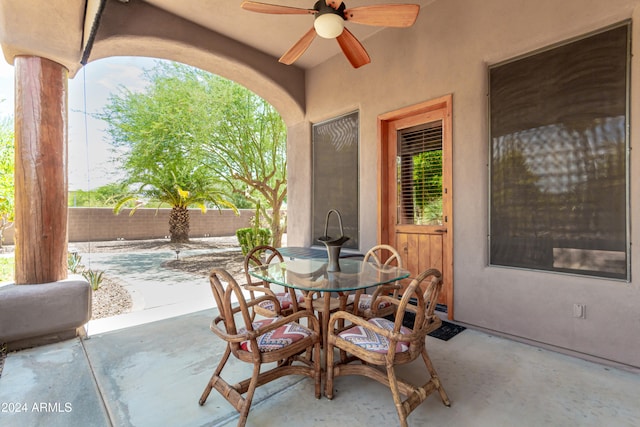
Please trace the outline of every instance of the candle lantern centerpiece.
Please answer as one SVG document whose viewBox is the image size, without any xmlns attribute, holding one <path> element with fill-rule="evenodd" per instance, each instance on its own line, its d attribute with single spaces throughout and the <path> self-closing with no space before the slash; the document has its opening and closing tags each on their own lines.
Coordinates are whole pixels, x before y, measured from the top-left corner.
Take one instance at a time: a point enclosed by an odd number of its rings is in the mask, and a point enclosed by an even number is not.
<svg viewBox="0 0 640 427">
<path fill-rule="evenodd" d="M 317 240 L 326 246 L 328 258 L 327 272 L 336 272 L 340 271 L 339 259 L 342 246 L 345 242 L 349 240 L 350 237 L 344 236 L 342 221 L 339 211 L 332 209 L 328 211 L 325 223 L 324 236 L 319 237 Z M 339 237 L 335 238 L 328 236 L 328 226 L 330 217 L 332 213 L 335 213 L 339 221 L 340 235 Z"/>
</svg>

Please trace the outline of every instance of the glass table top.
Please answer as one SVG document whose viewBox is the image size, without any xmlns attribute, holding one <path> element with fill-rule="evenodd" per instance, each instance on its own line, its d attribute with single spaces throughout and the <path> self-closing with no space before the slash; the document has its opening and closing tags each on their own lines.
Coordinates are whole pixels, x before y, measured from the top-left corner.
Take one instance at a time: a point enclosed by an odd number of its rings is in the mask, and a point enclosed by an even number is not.
<svg viewBox="0 0 640 427">
<path fill-rule="evenodd" d="M 363 289 L 397 281 L 409 277 L 409 271 L 393 266 L 377 266 L 373 263 L 355 259 L 340 259 L 339 263 L 341 272 L 327 272 L 328 263 L 326 259 L 294 259 L 262 266 L 254 267 L 249 270 L 249 274 L 262 280 L 288 287 L 305 291 L 329 291 L 336 292 Z"/>
</svg>

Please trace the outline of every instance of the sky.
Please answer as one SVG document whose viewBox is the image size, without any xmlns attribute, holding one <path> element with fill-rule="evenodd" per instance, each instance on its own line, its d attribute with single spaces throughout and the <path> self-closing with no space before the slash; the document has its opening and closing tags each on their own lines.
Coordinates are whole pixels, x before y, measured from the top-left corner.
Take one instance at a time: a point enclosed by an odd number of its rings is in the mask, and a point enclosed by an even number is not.
<svg viewBox="0 0 640 427">
<path fill-rule="evenodd" d="M 111 156 L 109 140 L 109 135 L 105 132 L 106 124 L 90 116 L 91 114 L 101 112 L 110 94 L 117 93 L 122 86 L 133 91 L 142 91 L 146 83 L 142 76 L 144 70 L 153 67 L 157 59 L 137 57 L 113 57 L 99 60 L 88 64 L 68 81 L 68 101 L 69 107 L 68 116 L 69 190 L 88 190 L 118 180 L 118 172 L 109 161 Z M 8 64 L 0 55 L 0 118 L 14 117 L 14 73 L 13 66 Z M 86 91 L 86 110 L 85 107 L 85 89 Z"/>
</svg>

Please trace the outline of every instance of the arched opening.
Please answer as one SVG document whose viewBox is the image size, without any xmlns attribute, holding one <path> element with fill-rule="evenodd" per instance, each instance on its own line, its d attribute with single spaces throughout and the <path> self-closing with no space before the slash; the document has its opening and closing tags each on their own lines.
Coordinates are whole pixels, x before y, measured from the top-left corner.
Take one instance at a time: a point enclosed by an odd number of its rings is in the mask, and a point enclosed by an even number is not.
<svg viewBox="0 0 640 427">
<path fill-rule="evenodd" d="M 273 105 L 279 111 L 289 130 L 289 142 L 294 137 L 298 146 L 309 143 L 308 126 L 305 122 L 305 77 L 304 70 L 279 64 L 271 57 L 257 50 L 193 24 L 143 2 L 131 2 L 126 6 L 119 2 L 106 2 L 104 10 L 91 32 L 92 42 L 88 50 L 83 43 L 71 44 L 84 50 L 81 61 L 85 65 L 98 59 L 124 55 L 141 55 L 179 61 L 231 79 L 252 90 Z M 10 51 L 7 58 L 12 60 L 14 55 L 33 55 L 37 58 L 51 57 L 49 60 L 68 70 L 72 79 L 79 69 L 79 57 L 66 50 L 62 53 L 53 48 L 25 44 L 25 46 Z M 66 251 L 68 239 L 56 239 L 58 247 L 62 252 Z M 31 198 L 34 194 L 34 188 L 25 187 L 23 192 Z M 55 130 L 66 137 L 66 126 L 61 126 Z M 67 114 L 67 105 L 60 103 L 61 113 Z M 300 189 L 304 188 L 304 180 L 300 180 L 295 184 Z M 131 8 L 137 8 L 133 14 Z"/>
<path fill-rule="evenodd" d="M 187 257 L 193 254 L 193 248 L 189 245 L 181 249 L 177 245 L 175 248 L 165 239 L 162 245 L 158 245 L 148 244 L 148 250 L 144 250 L 144 245 L 140 245 L 135 242 L 128 243 L 124 243 L 121 248 L 108 248 L 115 252 L 113 259 L 106 260 L 104 251 L 106 246 L 100 241 L 105 239 L 105 232 L 112 232 L 118 229 L 122 229 L 123 222 L 126 227 L 133 228 L 136 233 L 140 233 L 144 229 L 157 222 L 159 227 L 164 227 L 160 236 L 156 235 L 152 235 L 139 237 L 140 240 L 145 239 L 157 239 L 166 236 L 167 223 L 157 219 L 158 214 L 154 208 L 148 209 L 148 212 L 142 212 L 141 208 L 138 212 L 130 218 L 126 211 L 117 218 L 112 215 L 110 207 L 105 206 L 104 212 L 98 212 L 99 220 L 96 221 L 97 217 L 92 214 L 86 216 L 90 227 L 86 230 L 89 234 L 84 238 L 79 238 L 82 240 L 95 241 L 94 249 L 98 249 L 98 253 L 95 257 L 92 253 L 84 253 L 86 260 L 91 264 L 94 269 L 105 269 L 105 278 L 115 275 L 124 275 L 123 277 L 131 276 L 132 271 L 134 274 L 134 283 L 132 283 L 134 290 L 137 284 L 141 290 L 137 295 L 142 297 L 136 302 L 135 297 L 133 306 L 134 310 L 145 309 L 152 307 L 158 312 L 161 304 L 171 305 L 176 306 L 181 303 L 190 303 L 194 311 L 200 309 L 209 307 L 211 302 L 206 289 L 203 295 L 198 293 L 203 286 L 192 286 L 188 283 L 195 281 L 184 278 L 178 273 L 171 273 L 172 270 L 165 268 L 168 261 L 180 261 L 175 263 L 169 268 L 173 268 L 178 264 L 189 269 Z M 170 298 L 166 301 L 160 301 L 158 297 L 145 293 L 145 284 L 142 275 L 133 271 L 124 269 L 118 264 L 124 262 L 125 264 L 129 262 L 123 254 L 124 250 L 127 246 L 132 248 L 132 252 L 140 251 L 142 247 L 142 252 L 149 252 L 153 250 L 157 250 L 156 254 L 131 254 L 138 260 L 136 263 L 130 264 L 133 270 L 135 264 L 144 265 L 148 272 L 148 280 L 155 281 L 157 285 L 166 285 L 170 288 L 182 288 L 179 303 L 176 296 Z M 121 67 L 114 72 L 127 76 L 123 81 L 109 81 L 112 88 L 121 85 L 131 85 L 131 89 L 140 88 L 142 84 L 152 84 L 147 78 L 149 74 L 156 75 L 148 68 L 153 68 L 154 60 L 149 60 L 144 68 L 145 70 L 145 78 L 140 81 L 132 76 L 128 68 L 127 63 L 118 62 Z M 103 81 L 110 77 L 94 67 L 104 68 L 108 68 L 108 58 L 103 60 L 92 62 L 76 76 L 76 79 L 81 79 L 88 75 L 93 77 L 93 80 Z M 86 252 L 86 245 L 81 246 L 76 243 L 78 241 L 77 232 L 74 228 L 73 220 L 78 218 L 78 214 L 71 208 L 69 214 L 70 222 L 69 226 L 70 236 L 70 246 L 83 247 Z M 87 188 L 90 192 L 94 185 L 99 185 L 98 179 L 104 174 L 98 172 L 96 176 L 92 176 L 93 172 L 100 169 L 95 163 L 87 171 Z M 104 100 L 107 98 L 107 94 L 100 94 L 96 93 L 98 89 L 95 82 L 88 81 L 86 84 L 87 91 L 86 98 L 96 100 L 96 98 Z M 98 150 L 96 143 L 106 138 L 95 135 L 90 136 L 91 141 L 88 141 L 86 149 L 88 157 L 91 157 L 94 152 L 99 154 L 105 150 Z M 74 135 L 73 128 L 81 127 L 81 124 L 74 124 L 74 120 L 71 116 L 70 123 L 70 129 L 69 152 L 72 159 L 74 154 L 74 145 L 79 141 L 74 141 Z M 206 72 L 201 72 L 190 67 L 182 67 L 175 65 L 177 71 L 193 71 L 194 80 L 202 79 L 206 78 Z M 75 84 L 70 86 L 70 115 L 74 115 L 73 99 L 75 98 L 74 89 L 77 87 L 82 87 L 85 85 Z M 183 297 L 188 295 L 188 289 L 197 292 L 191 296 L 191 301 L 186 301 Z M 192 111 L 192 116 L 184 118 L 187 122 L 192 118 L 197 121 L 196 113 Z M 90 109 L 90 113 L 95 113 L 97 108 L 102 108 L 98 105 L 94 104 Z M 201 215 L 194 211 L 191 215 L 193 219 L 199 220 Z M 212 251 L 216 253 L 216 256 L 222 257 L 217 247 L 211 247 Z M 175 87 L 176 95 L 183 94 L 188 96 L 188 93 L 180 91 Z M 242 215 L 253 215 L 253 209 L 249 209 Z M 158 138 L 158 134 L 148 133 L 149 138 Z M 112 235 L 110 240 L 117 240 L 120 235 Z M 174 104 L 170 105 L 178 107 L 178 100 L 174 97 Z M 130 236 L 124 236 L 125 240 L 137 239 Z M 96 114 L 84 114 L 84 118 L 91 117 Z M 168 62 L 157 65 L 168 66 L 172 65 Z M 212 214 L 217 217 L 218 213 L 212 208 Z M 203 237 L 202 233 L 192 236 L 198 238 Z M 176 127 L 182 128 L 180 123 L 174 122 Z M 137 93 L 141 96 L 148 88 Z M 152 226 L 148 231 L 153 234 L 154 230 Z M 73 161 L 70 165 L 71 171 L 74 168 Z M 142 69 L 139 69 L 134 72 L 142 73 Z M 171 277 L 168 284 L 165 279 Z M 218 78 L 213 80 L 225 80 L 227 79 Z M 119 171 L 118 175 L 122 175 L 123 171 Z M 196 283 L 202 285 L 202 280 Z M 171 133 L 165 129 L 164 133 Z M 161 294 L 154 289 L 154 293 Z M 236 232 L 232 229 L 231 235 Z M 78 139 L 83 139 L 81 134 Z M 225 218 L 229 216 L 225 212 Z M 79 115 L 83 116 L 81 110 Z M 157 261 L 156 265 L 151 263 Z M 180 90 L 185 90 L 185 88 L 180 88 Z M 204 98 L 199 99 L 204 102 Z M 160 157 L 156 159 L 160 162 Z M 170 251 L 175 250 L 175 254 Z M 75 181 L 71 178 L 70 182 Z M 163 110 L 157 110 L 158 113 Z M 133 225 L 134 222 L 139 225 Z M 218 76 L 210 76 L 214 78 Z M 114 220 L 117 224 L 113 224 Z M 205 277 L 207 269 L 205 269 Z M 80 146 L 83 144 L 76 144 Z"/>
<path fill-rule="evenodd" d="M 273 105 L 278 111 L 289 127 L 304 120 L 305 96 L 305 74 L 303 69 L 282 65 L 274 58 L 250 46 L 177 17 L 177 16 L 144 2 L 107 2 L 96 21 L 84 54 L 83 63 L 89 63 L 98 59 L 116 56 L 142 56 L 166 59 L 187 64 L 232 80 L 248 88 Z"/>
</svg>

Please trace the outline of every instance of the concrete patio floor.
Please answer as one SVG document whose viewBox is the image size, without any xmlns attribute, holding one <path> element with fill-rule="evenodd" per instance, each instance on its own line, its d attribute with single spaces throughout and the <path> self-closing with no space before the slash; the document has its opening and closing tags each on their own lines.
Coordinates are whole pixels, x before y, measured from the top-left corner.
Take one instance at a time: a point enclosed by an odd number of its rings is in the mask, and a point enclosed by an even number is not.
<svg viewBox="0 0 640 427">
<path fill-rule="evenodd" d="M 93 254 L 92 266 L 117 273 L 135 296 L 140 310 L 110 318 L 91 321 L 88 325 L 88 338 L 76 339 L 8 354 L 0 380 L 0 427 L 111 426 L 120 427 L 169 426 L 236 426 L 238 416 L 235 410 L 214 390 L 204 406 L 198 406 L 198 400 L 224 349 L 222 343 L 208 328 L 216 312 L 207 279 L 190 274 L 160 269 L 160 265 L 171 253 L 150 252 L 143 254 Z M 427 348 L 453 405 L 445 408 L 437 395 L 432 395 L 408 417 L 411 426 L 620 426 L 640 426 L 640 407 L 637 394 L 640 389 L 640 374 L 568 356 L 471 329 L 467 329 L 446 342 L 428 336 Z M 315 399 L 311 379 L 289 376 L 257 389 L 247 426 L 394 426 L 398 420 L 389 390 L 368 378 L 344 377 L 336 379 L 334 400 Z M 231 374 L 230 382 L 250 376 L 251 366 L 232 360 L 226 365 Z M 399 370 L 400 377 L 427 379 L 418 361 Z"/>
<path fill-rule="evenodd" d="M 197 402 L 223 350 L 222 342 L 207 329 L 216 309 L 210 309 L 122 329 L 99 333 L 87 339 L 78 339 L 8 354 L 0 382 L 0 425 L 5 427 L 46 426 L 235 426 L 238 413 L 214 390 L 203 407 Z M 444 407 L 436 394 L 432 395 L 409 416 L 410 426 L 639 426 L 640 407 L 637 394 L 640 389 L 640 375 L 468 329 L 446 342 L 428 336 L 427 344 L 432 359 L 452 402 L 451 408 Z M 398 423 L 390 392 L 380 385 L 366 378 L 344 377 L 336 379 L 334 400 L 314 399 L 312 382 L 309 378 L 288 377 L 258 388 L 247 426 L 392 426 Z M 400 369 L 400 377 L 421 378 L 426 377 L 418 362 Z M 250 366 L 231 361 L 231 380 L 250 375 Z"/>
</svg>

